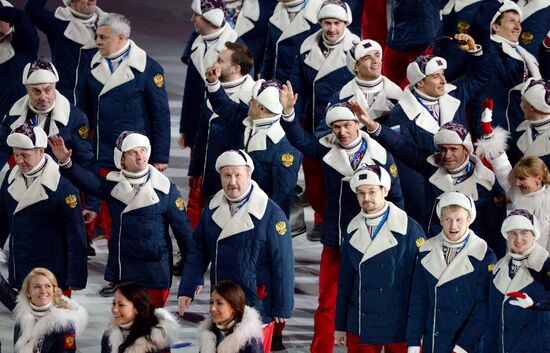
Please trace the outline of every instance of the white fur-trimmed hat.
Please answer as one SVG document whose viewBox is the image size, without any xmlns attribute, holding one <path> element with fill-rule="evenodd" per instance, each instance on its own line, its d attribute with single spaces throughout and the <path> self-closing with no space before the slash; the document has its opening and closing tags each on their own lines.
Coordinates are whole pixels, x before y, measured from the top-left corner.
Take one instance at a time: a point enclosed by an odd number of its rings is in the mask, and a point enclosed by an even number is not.
<svg viewBox="0 0 550 353">
<path fill-rule="evenodd" d="M 455 205 L 459 206 L 467 210 L 470 216 L 471 223 L 475 220 L 476 216 L 476 209 L 475 204 L 472 198 L 466 195 L 459 192 L 451 191 L 453 192 L 447 192 L 439 197 L 439 201 L 436 208 L 436 212 L 439 219 L 441 219 L 441 213 L 443 208 L 448 206 Z"/>
<path fill-rule="evenodd" d="M 471 136 L 467 129 L 462 125 L 458 123 L 453 122 L 449 122 L 441 126 L 440 130 L 434 135 L 434 144 L 437 146 L 443 144 L 460 144 L 464 146 L 467 150 L 469 154 L 472 154 L 474 150 Z"/>
<path fill-rule="evenodd" d="M 538 240 L 540 237 L 540 226 L 539 222 L 535 216 L 527 210 L 523 209 L 516 209 L 511 212 L 503 222 L 501 228 L 501 232 L 504 238 L 508 239 L 507 232 L 515 230 L 531 230 L 535 236 L 535 240 Z"/>
<path fill-rule="evenodd" d="M 438 56 L 426 55 L 419 56 L 412 62 L 407 66 L 407 78 L 410 83 L 414 85 L 426 77 L 435 73 L 440 70 L 445 70 L 447 67 L 447 63 L 445 59 Z"/>
<path fill-rule="evenodd" d="M 37 126 L 33 126 L 26 123 L 16 128 L 7 138 L 7 143 L 9 147 L 15 148 L 28 149 L 45 148 L 47 147 L 48 139 L 47 135 L 41 127 Z"/>
<path fill-rule="evenodd" d="M 282 87 L 281 83 L 277 80 L 267 80 L 260 79 L 254 84 L 252 91 L 252 97 L 260 104 L 268 109 L 272 113 L 279 115 L 281 115 L 283 111 L 283 107 L 280 101 L 280 92 Z"/>
<path fill-rule="evenodd" d="M 324 0 L 318 12 L 317 18 L 319 23 L 324 19 L 332 18 L 340 20 L 345 22 L 348 27 L 352 22 L 352 15 L 351 10 L 349 6 L 346 2 L 339 0 Z"/>
<path fill-rule="evenodd" d="M 391 179 L 387 171 L 377 165 L 361 165 L 355 172 L 352 177 L 350 181 L 350 186 L 352 191 L 356 192 L 358 186 L 365 185 L 372 185 L 385 187 L 389 191 L 391 187 Z"/>
<path fill-rule="evenodd" d="M 520 21 L 522 21 L 523 15 L 521 8 L 514 2 L 509 0 L 503 0 L 502 4 L 493 17 L 490 23 L 490 27 L 492 31 L 492 26 L 495 22 L 498 17 L 503 13 L 507 11 L 514 11 L 518 13 L 520 17 Z"/>
<path fill-rule="evenodd" d="M 13 5 L 9 2 L 5 0 L 0 0 L 0 1 L 4 7 L 13 7 Z"/>
<path fill-rule="evenodd" d="M 550 114 L 550 82 L 546 80 L 536 80 L 533 78 L 529 78 L 525 83 L 522 91 L 522 95 L 525 100 L 536 109 L 543 113 Z"/>
<path fill-rule="evenodd" d="M 365 56 L 372 51 L 378 51 L 380 54 L 380 60 L 382 57 L 382 48 L 378 42 L 369 39 L 365 39 L 358 43 L 353 46 L 348 52 L 346 56 L 346 63 L 348 68 L 354 75 L 356 74 L 355 70 L 355 66 L 357 61 Z"/>
<path fill-rule="evenodd" d="M 219 28 L 225 24 L 225 15 L 226 9 L 224 0 L 193 0 L 191 6 L 192 10 L 197 14 L 200 15 L 215 26 Z"/>
<path fill-rule="evenodd" d="M 255 171 L 254 170 L 254 164 L 252 158 L 243 150 L 230 150 L 221 154 L 217 159 L 215 165 L 215 169 L 220 173 L 221 168 L 228 166 L 245 166 L 249 167 L 251 172 Z"/>
<path fill-rule="evenodd" d="M 55 67 L 51 62 L 40 59 L 26 65 L 23 72 L 22 81 L 24 85 L 40 84 L 55 83 L 59 81 L 59 76 L 57 71 Z"/>
<path fill-rule="evenodd" d="M 141 134 L 133 131 L 123 131 L 117 139 L 115 148 L 114 149 L 114 160 L 115 166 L 119 169 L 123 169 L 121 162 L 123 153 L 137 147 L 143 147 L 147 149 L 147 157 L 149 160 L 151 153 L 151 147 L 150 142 L 147 136 Z"/>
<path fill-rule="evenodd" d="M 347 102 L 340 102 L 329 106 L 328 105 L 325 120 L 326 124 L 330 127 L 334 122 L 339 121 L 346 120 L 350 120 L 360 122 L 355 114 L 348 106 Z"/>
</svg>

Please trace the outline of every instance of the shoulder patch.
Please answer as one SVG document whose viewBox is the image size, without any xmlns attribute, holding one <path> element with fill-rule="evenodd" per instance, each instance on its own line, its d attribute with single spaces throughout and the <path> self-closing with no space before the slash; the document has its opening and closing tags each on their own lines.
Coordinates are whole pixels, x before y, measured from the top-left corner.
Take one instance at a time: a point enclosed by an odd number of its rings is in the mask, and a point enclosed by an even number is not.
<svg viewBox="0 0 550 353">
<path fill-rule="evenodd" d="M 158 74 L 154 76 L 153 80 L 157 87 L 162 88 L 164 85 L 164 78 L 162 74 Z"/>
<path fill-rule="evenodd" d="M 288 168 L 288 167 L 292 166 L 294 161 L 294 157 L 293 155 L 289 153 L 286 153 L 281 156 L 281 161 L 283 165 L 284 166 Z"/>
<path fill-rule="evenodd" d="M 521 35 L 521 40 L 522 44 L 526 44 L 527 45 L 531 44 L 534 38 L 534 37 L 533 33 L 529 32 L 523 32 Z"/>
<path fill-rule="evenodd" d="M 79 127 L 78 132 L 79 136 L 83 139 L 87 139 L 89 135 L 89 127 L 85 125 L 83 125 Z"/>
<path fill-rule="evenodd" d="M 182 197 L 181 196 L 177 198 L 175 202 L 176 207 L 181 211 L 184 211 L 185 209 L 185 203 Z"/>
<path fill-rule="evenodd" d="M 489 273 L 493 272 L 493 270 L 495 266 L 495 265 L 494 263 L 490 263 L 488 266 L 488 272 L 491 272 Z"/>
<path fill-rule="evenodd" d="M 65 335 L 64 336 L 64 349 L 74 349 L 76 348 L 75 335 L 76 334 L 67 334 Z"/>
<path fill-rule="evenodd" d="M 419 248 L 426 242 L 426 239 L 423 237 L 419 237 L 416 241 L 416 245 L 418 249 Z"/>
<path fill-rule="evenodd" d="M 395 163 L 394 163 L 390 166 L 389 170 L 391 174 L 393 177 L 397 177 L 398 173 L 398 171 L 397 167 Z"/>
<path fill-rule="evenodd" d="M 493 200 L 494 204 L 498 207 L 502 207 L 505 205 L 506 201 L 506 200 L 505 196 L 501 194 L 496 194 L 498 195 L 493 196 Z"/>
<path fill-rule="evenodd" d="M 287 231 L 287 226 L 285 221 L 279 221 L 275 226 L 276 231 L 281 235 L 284 235 Z"/>
<path fill-rule="evenodd" d="M 468 31 L 470 28 L 470 24 L 465 21 L 459 21 L 457 24 L 457 29 L 458 33 L 468 33 Z"/>
<path fill-rule="evenodd" d="M 67 205 L 71 208 L 75 208 L 77 205 L 78 204 L 76 195 L 72 194 L 66 196 L 65 201 Z"/>
</svg>

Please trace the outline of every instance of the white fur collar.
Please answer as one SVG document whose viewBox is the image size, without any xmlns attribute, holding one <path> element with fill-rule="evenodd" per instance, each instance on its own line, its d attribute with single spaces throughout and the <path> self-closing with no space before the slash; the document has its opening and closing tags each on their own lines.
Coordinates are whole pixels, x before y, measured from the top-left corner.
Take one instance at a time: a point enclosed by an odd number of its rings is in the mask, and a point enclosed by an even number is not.
<svg viewBox="0 0 550 353">
<path fill-rule="evenodd" d="M 149 180 L 142 186 L 137 194 L 134 194 L 133 189 L 125 175 L 121 172 L 110 172 L 106 178 L 109 181 L 118 182 L 111 192 L 111 196 L 127 205 L 123 212 L 124 213 L 137 209 L 150 206 L 159 202 L 160 200 L 154 189 L 168 195 L 170 188 L 170 182 L 168 178 L 151 165 L 149 165 Z"/>
<path fill-rule="evenodd" d="M 68 304 L 68 308 L 59 308 L 54 305 L 51 306 L 48 313 L 37 321 L 33 313 L 25 294 L 20 293 L 17 300 L 17 304 L 14 310 L 14 318 L 19 325 L 21 330 L 21 335 L 15 344 L 15 352 L 20 353 L 26 353 L 33 352 L 33 347 L 45 336 L 52 333 L 59 332 L 72 327 L 75 331 L 76 335 L 82 334 L 87 324 L 88 318 L 88 314 L 85 308 L 81 306 L 75 301 L 66 297 L 62 297 Z"/>
<path fill-rule="evenodd" d="M 445 87 L 446 94 L 439 98 L 440 114 L 440 120 L 439 124 L 432 116 L 418 101 L 412 92 L 415 86 L 411 85 L 407 86 L 404 90 L 401 98 L 398 103 L 402 108 L 408 119 L 415 122 L 416 125 L 433 134 L 437 133 L 441 126 L 448 122 L 452 121 L 460 105 L 460 100 L 449 95 L 448 93 L 456 89 L 457 87 L 451 84 L 446 84 Z"/>
<path fill-rule="evenodd" d="M 346 53 L 355 43 L 359 43 L 360 39 L 346 28 L 342 42 L 332 50 L 326 59 L 319 46 L 319 40 L 321 39 L 322 29 L 311 35 L 305 40 L 300 49 L 301 54 L 308 52 L 306 57 L 304 63 L 317 71 L 317 73 L 314 82 L 333 72 L 343 67 L 347 67 L 346 60 Z"/>
<path fill-rule="evenodd" d="M 131 69 L 132 68 L 140 72 L 144 72 L 147 61 L 147 55 L 145 51 L 139 47 L 131 40 L 129 40 L 130 46 L 128 57 L 127 57 L 112 74 L 106 59 L 98 51 L 94 56 L 91 64 L 92 74 L 100 83 L 104 85 L 100 93 L 100 96 L 113 89 L 134 79 L 135 77 Z"/>
<path fill-rule="evenodd" d="M 350 239 L 350 245 L 363 254 L 361 263 L 397 245 L 398 243 L 393 233 L 403 235 L 407 234 L 408 220 L 407 214 L 392 203 L 388 201 L 389 211 L 387 220 L 380 230 L 376 238 L 371 241 L 369 232 L 366 227 L 363 215 L 360 213 L 352 219 L 347 228 L 347 234 L 355 232 Z"/>
<path fill-rule="evenodd" d="M 548 251 L 536 243 L 535 247 L 525 262 L 525 265 L 520 266 L 520 267 L 513 279 L 510 278 L 509 273 L 509 264 L 512 260 L 511 256 L 508 252 L 503 258 L 498 261 L 493 270 L 495 277 L 492 282 L 503 295 L 509 292 L 520 291 L 530 284 L 534 281 L 528 269 L 531 269 L 537 272 L 541 271 L 544 264 L 547 260 L 549 256 Z"/>
<path fill-rule="evenodd" d="M 450 14 L 453 10 L 457 13 L 459 12 L 468 6 L 469 6 L 478 2 L 482 1 L 484 0 L 449 0 L 441 12 L 442 15 L 446 15 Z"/>
<path fill-rule="evenodd" d="M 258 313 L 255 309 L 245 306 L 245 309 L 242 321 L 237 324 L 231 334 L 227 336 L 217 345 L 216 335 L 213 331 L 213 325 L 210 319 L 204 320 L 199 326 L 197 332 L 197 337 L 200 353 L 237 353 L 254 339 L 262 340 L 263 337 L 262 322 Z"/>
<path fill-rule="evenodd" d="M 497 35 L 491 35 L 490 38 L 493 42 L 500 43 L 503 52 L 512 58 L 519 61 L 523 62 L 526 66 L 529 72 L 529 76 L 537 79 L 541 79 L 541 75 L 539 69 L 539 65 L 536 58 L 520 45 L 519 44 L 514 48 L 505 40 Z"/>
<path fill-rule="evenodd" d="M 68 100 L 56 90 L 55 104 L 51 112 L 51 117 L 50 128 L 47 133 L 49 137 L 59 134 L 59 129 L 56 124 L 56 122 L 66 126 L 68 125 L 70 113 L 70 104 Z M 25 95 L 17 101 L 13 105 L 9 112 L 9 116 L 19 117 L 9 126 L 12 131 L 16 128 L 24 124 L 27 117 L 27 113 L 29 109 L 29 96 Z"/>
<path fill-rule="evenodd" d="M 132 345 L 125 350 L 125 353 L 132 353 L 155 352 L 159 351 L 177 342 L 177 337 L 180 326 L 174 317 L 164 308 L 155 309 L 155 314 L 159 320 L 159 324 L 152 328 L 150 336 L 151 342 L 144 337 L 138 338 Z M 118 347 L 123 343 L 124 339 L 121 330 L 117 324 L 112 319 L 105 333 L 108 338 L 109 344 L 112 352 L 118 352 Z"/>
<path fill-rule="evenodd" d="M 336 170 L 345 177 L 351 178 L 354 172 L 349 161 L 349 159 L 344 149 L 340 145 L 336 137 L 332 132 L 319 140 L 320 144 L 330 149 L 323 158 L 324 162 Z M 376 141 L 370 137 L 367 133 L 360 129 L 360 134 L 366 142 L 367 148 L 365 155 L 359 164 L 360 165 L 365 163 L 371 165 L 376 161 L 384 166 L 387 161 L 387 151 Z"/>
<path fill-rule="evenodd" d="M 362 92 L 355 78 L 350 81 L 340 90 L 339 97 L 340 100 L 355 100 L 368 111 L 369 115 L 374 119 L 388 114 L 393 109 L 394 105 L 389 99 L 398 100 L 402 97 L 402 89 L 392 81 L 386 77 L 382 75 L 382 82 L 383 86 L 382 90 L 378 95 L 372 106 L 369 106 L 364 94 Z"/>
<path fill-rule="evenodd" d="M 488 248 L 486 242 L 477 236 L 474 232 L 470 230 L 470 235 L 466 246 L 451 262 L 447 267 L 442 250 L 443 242 L 443 238 L 442 233 L 427 240 L 420 249 L 420 252 L 430 252 L 420 261 L 427 271 L 438 280 L 437 287 L 474 271 L 473 265 L 469 259 L 470 255 L 480 261 L 484 258 Z"/>
<path fill-rule="evenodd" d="M 7 40 L 4 40 L 4 41 L 0 43 L 0 64 L 3 64 L 15 56 L 15 52 L 11 44 L 11 41 Z"/>
<path fill-rule="evenodd" d="M 198 72 L 204 80 L 206 68 L 210 67 L 217 59 L 219 53 L 225 48 L 225 44 L 227 41 L 234 42 L 238 39 L 238 35 L 236 31 L 232 29 L 230 25 L 226 23 L 223 28 L 222 34 L 220 36 L 215 42 L 207 48 L 204 39 L 199 35 L 192 44 L 191 51 L 191 60 Z"/>
<path fill-rule="evenodd" d="M 257 130 L 255 134 L 247 141 L 250 134 L 253 128 L 253 122 L 251 118 L 247 117 L 242 122 L 246 127 L 243 137 L 245 146 L 248 141 L 247 152 L 262 151 L 267 150 L 267 137 L 275 144 L 276 144 L 285 136 L 285 132 L 280 123 L 280 121 L 277 121 L 271 126 L 266 130 L 262 129 Z"/>
<path fill-rule="evenodd" d="M 526 3 L 525 4 L 525 0 L 521 0 L 517 2 L 522 11 L 522 22 L 526 21 L 530 16 L 541 10 L 546 8 L 546 7 L 550 6 L 550 2 L 547 1 L 549 0 L 530 0 Z"/>
<path fill-rule="evenodd" d="M 524 155 L 529 156 L 535 156 L 539 157 L 544 156 L 550 154 L 550 129 L 548 129 L 541 134 L 533 141 L 532 134 L 532 129 L 530 121 L 524 121 L 518 126 L 517 131 L 525 131 L 520 137 L 517 142 L 517 147 L 522 151 Z"/>
<path fill-rule="evenodd" d="M 8 177 L 8 191 L 10 194 L 18 203 L 14 213 L 16 213 L 34 204 L 49 198 L 45 188 L 55 192 L 57 189 L 61 175 L 59 171 L 59 166 L 49 155 L 45 154 L 46 164 L 42 173 L 31 185 L 28 189 L 26 187 L 24 177 L 17 165 L 11 171 Z"/>
<path fill-rule="evenodd" d="M 278 3 L 272 16 L 269 21 L 282 32 L 282 33 L 277 42 L 278 43 L 286 39 L 310 30 L 312 25 L 317 24 L 317 14 L 322 3 L 320 0 L 307 0 L 305 6 L 295 17 L 292 21 L 290 21 L 287 10 L 282 2 Z"/>
<path fill-rule="evenodd" d="M 242 7 L 237 18 L 235 26 L 235 31 L 241 36 L 246 33 L 253 29 L 258 21 L 260 16 L 260 5 L 259 0 L 248 0 L 243 2 Z"/>
<path fill-rule="evenodd" d="M 68 7 L 58 7 L 55 12 L 55 18 L 64 21 L 68 21 L 69 24 L 64 33 L 65 37 L 81 45 L 89 45 L 95 41 L 95 39 L 90 32 L 81 21 L 74 16 L 71 12 Z M 104 12 L 98 7 L 96 7 L 96 13 L 98 17 L 98 22 L 108 14 Z"/>
<path fill-rule="evenodd" d="M 256 219 L 260 220 L 263 216 L 267 207 L 269 198 L 253 179 L 251 182 L 253 187 L 251 196 L 246 204 L 231 218 L 231 214 L 229 204 L 225 196 L 223 189 L 214 195 L 208 206 L 210 210 L 216 209 L 211 216 L 213 220 L 222 230 L 218 239 L 219 240 L 226 238 L 239 233 L 245 232 L 254 228 L 254 224 L 250 216 L 253 215 Z"/>
<path fill-rule="evenodd" d="M 439 167 L 436 171 L 429 179 L 430 182 L 439 189 L 445 192 L 452 191 L 457 191 L 469 196 L 476 202 L 479 197 L 477 190 L 477 184 L 490 191 L 492 189 L 496 179 L 494 174 L 491 170 L 484 166 L 477 156 L 471 154 L 470 159 L 471 163 L 474 164 L 474 170 L 472 175 L 461 183 L 454 185 L 451 175 L 443 166 L 439 166 L 436 162 L 437 153 L 428 157 L 427 161 L 431 164 Z"/>
</svg>

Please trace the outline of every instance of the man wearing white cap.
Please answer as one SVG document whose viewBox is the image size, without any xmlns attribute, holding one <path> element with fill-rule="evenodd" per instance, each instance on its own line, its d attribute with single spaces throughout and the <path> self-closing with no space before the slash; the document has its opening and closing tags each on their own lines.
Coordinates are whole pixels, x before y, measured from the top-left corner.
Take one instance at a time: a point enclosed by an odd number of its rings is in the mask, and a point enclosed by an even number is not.
<svg viewBox="0 0 550 353">
<path fill-rule="evenodd" d="M 97 49 L 95 42 L 95 37 L 98 24 L 107 14 L 96 6 L 97 0 L 63 0 L 64 6 L 57 7 L 54 12 L 46 8 L 47 0 L 28 0 L 26 4 L 25 9 L 38 29 L 46 34 L 52 54 L 53 62 L 59 69 L 60 83 L 58 89 L 72 104 L 76 104 L 77 82 L 89 72 L 89 65 Z"/>
<path fill-rule="evenodd" d="M 430 55 L 421 55 L 407 66 L 407 77 L 410 83 L 404 90 L 402 97 L 389 115 L 388 124 L 404 138 L 415 143 L 424 149 L 435 152 L 436 148 L 433 142 L 433 136 L 443 124 L 452 121 L 467 126 L 467 120 L 466 107 L 476 96 L 489 77 L 490 73 L 490 55 L 483 55 L 482 49 L 470 35 L 460 33 L 455 36 L 456 40 L 465 42 L 460 48 L 471 56 L 472 71 L 451 83 L 447 83 L 445 76 L 447 61 L 443 58 Z M 426 186 L 421 175 L 407 166 L 405 162 L 396 156 L 398 167 L 401 171 L 406 213 L 424 225 L 429 220 L 423 218 L 422 205 L 425 201 L 417 194 L 423 195 Z"/>
<path fill-rule="evenodd" d="M 35 60 L 37 55 L 39 42 L 38 34 L 32 22 L 28 16 L 23 10 L 13 7 L 11 3 L 5 0 L 0 0 L 0 82 L 6 83 L 0 86 L 0 118 L 3 118 L 10 108 L 19 98 L 25 94 L 25 90 L 23 85 L 19 84 L 21 75 L 26 64 Z"/>
<path fill-rule="evenodd" d="M 282 103 L 283 107 L 283 126 L 290 142 L 306 156 L 322 164 L 323 190 L 326 196 L 326 207 L 324 211 L 324 222 L 320 240 L 323 245 L 320 268 L 319 283 L 319 305 L 316 311 L 313 342 L 310 351 L 315 352 L 332 352 L 334 345 L 334 318 L 336 299 L 338 271 L 340 260 L 340 246 L 346 233 L 346 227 L 359 210 L 355 193 L 347 186 L 353 174 L 362 164 L 377 165 L 386 170 L 391 177 L 391 188 L 388 199 L 399 207 L 403 207 L 403 201 L 397 168 L 391 155 L 377 142 L 370 138 L 368 134 L 360 129 L 358 119 L 345 103 L 336 104 L 329 107 L 326 116 L 326 122 L 332 129 L 332 133 L 318 139 L 302 128 L 295 117 L 293 106 L 296 100 L 291 84 L 287 82 L 283 89 Z M 320 189 L 313 190 L 318 193 Z"/>
<path fill-rule="evenodd" d="M 48 137 L 41 127 L 24 124 L 15 129 L 7 139 L 8 146 L 12 148 L 17 164 L 4 179 L 0 192 L 0 247 L 4 246 L 9 235 L 9 283 L 16 288 L 20 288 L 27 274 L 35 267 L 46 267 L 54 273 L 62 290 L 85 288 L 87 278 L 86 239 L 80 202 L 79 191 L 66 179 L 60 174 L 58 164 L 44 151 L 48 143 Z"/>
<path fill-rule="evenodd" d="M 390 152 L 402 160 L 413 170 L 417 171 L 424 178 L 426 185 L 423 194 L 416 194 L 415 197 L 421 198 L 420 206 L 423 223 L 419 222 L 429 235 L 433 236 L 439 233 L 440 227 L 435 223 L 434 210 L 438 197 L 445 192 L 454 191 L 460 192 L 471 197 L 482 217 L 472 224 L 472 228 L 481 237 L 488 242 L 490 247 L 499 255 L 503 255 L 505 251 L 505 245 L 501 238 L 496 235 L 505 215 L 505 199 L 504 192 L 496 180 L 494 173 L 484 165 L 478 157 L 473 154 L 474 148 L 470 134 L 464 126 L 453 122 L 445 123 L 434 136 L 433 140 L 439 152 L 434 153 L 400 136 L 389 128 L 374 121 L 368 117 L 358 104 L 353 105 L 361 121 L 366 127 L 370 134 Z"/>
<path fill-rule="evenodd" d="M 502 224 L 501 233 L 507 241 L 509 250 L 507 254 L 494 265 L 493 276 L 489 296 L 489 327 L 484 343 L 484 353 L 497 351 L 516 352 L 522 351 L 531 352 L 542 352 L 550 346 L 550 338 L 547 334 L 550 329 L 550 324 L 544 303 L 549 299 L 548 277 L 547 270 L 550 266 L 550 259 L 548 251 L 537 242 L 540 236 L 540 226 L 536 217 L 525 209 L 517 209 L 512 211 Z"/>
<path fill-rule="evenodd" d="M 419 224 L 391 202 L 385 200 L 391 187 L 391 179 L 386 170 L 376 165 L 366 165 L 355 171 L 350 183 L 351 188 L 356 194 L 362 210 L 351 221 L 347 227 L 342 248 L 340 272 L 338 278 L 338 292 L 336 306 L 336 344 L 348 347 L 348 352 L 366 352 L 380 353 L 383 348 L 385 352 L 406 353 L 405 332 L 411 282 L 418 249 L 425 240 L 425 233 Z"/>
<path fill-rule="evenodd" d="M 171 183 L 167 177 L 148 163 L 151 155 L 151 147 L 149 139 L 144 135 L 131 131 L 123 131 L 117 139 L 113 160 L 118 170 L 108 173 L 105 179 L 84 169 L 71 159 L 71 152 L 67 150 L 61 137 L 52 137 L 51 142 L 52 149 L 63 165 L 61 172 L 82 189 L 101 197 L 107 202 L 113 225 L 113 231 L 108 244 L 109 251 L 105 273 L 105 280 L 117 284 L 132 282 L 142 285 L 148 292 L 155 307 L 164 307 L 172 281 L 173 248 L 168 228 L 172 230 L 183 258 L 185 258 L 191 239 L 191 229 L 185 209 L 185 204 L 175 184 Z"/>
<path fill-rule="evenodd" d="M 427 240 L 420 248 L 415 268 L 410 297 L 406 339 L 409 353 L 429 352 L 440 353 L 458 353 L 477 352 L 487 324 L 488 305 L 487 300 L 490 281 L 490 274 L 496 261 L 495 255 L 484 240 L 479 237 L 469 227 L 476 217 L 476 208 L 474 202 L 470 197 L 458 192 L 450 192 L 443 194 L 436 208 L 437 215 L 443 229 L 438 235 Z"/>
<path fill-rule="evenodd" d="M 220 175 L 223 189 L 210 198 L 201 216 L 200 222 L 193 235 L 193 240 L 182 275 L 178 294 L 179 310 L 182 317 L 194 298 L 196 287 L 202 284 L 204 273 L 210 263 L 210 279 L 212 287 L 224 280 L 231 280 L 241 285 L 246 297 L 246 304 L 256 308 L 268 326 L 264 329 L 264 351 L 269 352 L 274 323 L 281 323 L 291 316 L 294 302 L 294 261 L 290 228 L 286 217 L 283 212 L 261 189 L 252 179 L 254 164 L 250 156 L 242 150 L 229 150 L 220 155 L 216 162 L 216 169 Z"/>
<path fill-rule="evenodd" d="M 218 58 L 219 53 L 224 49 L 226 42 L 241 42 L 236 31 L 226 22 L 225 17 L 226 8 L 223 0 L 192 0 L 191 7 L 193 12 L 192 19 L 198 36 L 192 44 L 190 59 L 188 64 L 184 89 L 179 130 L 180 136 L 178 143 L 182 148 L 194 146 L 197 130 L 198 121 L 206 103 L 205 73 L 207 68 L 211 67 Z"/>
<path fill-rule="evenodd" d="M 321 29 L 307 38 L 302 45 L 291 75 L 291 82 L 299 97 L 296 106 L 296 117 L 304 122 L 304 126 L 308 132 L 314 132 L 320 121 L 324 119 L 326 108 L 333 94 L 353 78 L 346 65 L 346 52 L 355 44 L 361 40 L 347 28 L 352 22 L 352 13 L 348 4 L 340 0 L 325 0 L 317 13 L 317 19 L 321 26 Z M 320 164 L 304 157 L 304 166 L 306 193 L 309 202 L 314 211 L 315 223 L 313 230 L 310 234 L 311 239 L 319 240 L 322 227 L 325 203 L 323 191 L 323 180 L 319 177 L 322 173 Z"/>
</svg>

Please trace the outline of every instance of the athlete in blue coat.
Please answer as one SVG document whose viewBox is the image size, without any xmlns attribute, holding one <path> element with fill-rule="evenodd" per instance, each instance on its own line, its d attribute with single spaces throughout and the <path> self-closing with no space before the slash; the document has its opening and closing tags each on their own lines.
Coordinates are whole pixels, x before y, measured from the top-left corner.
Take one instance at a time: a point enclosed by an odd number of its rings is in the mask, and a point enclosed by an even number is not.
<svg viewBox="0 0 550 353">
<path fill-rule="evenodd" d="M 46 8 L 47 0 L 28 0 L 25 9 L 36 27 L 46 34 L 52 54 L 53 63 L 59 68 L 60 83 L 58 89 L 62 95 L 68 98 L 71 103 L 75 104 L 75 94 L 78 79 L 87 71 L 86 67 L 97 50 L 94 44 L 96 30 L 99 21 L 103 19 L 107 14 L 97 7 L 95 2 L 91 3 L 64 0 L 65 6 L 52 11 Z M 83 49 L 85 45 L 89 49 Z"/>
<path fill-rule="evenodd" d="M 477 236 L 469 227 L 476 216 L 476 209 L 472 198 L 457 192 L 450 192 L 443 195 L 437 207 L 437 214 L 443 228 L 442 232 L 426 241 L 420 248 L 415 268 L 409 304 L 406 339 L 409 353 L 429 352 L 434 353 L 473 353 L 480 352 L 480 342 L 487 324 L 488 304 L 488 294 L 490 282 L 490 274 L 496 261 L 495 255 L 484 240 Z"/>
<path fill-rule="evenodd" d="M 348 226 L 342 249 L 335 320 L 336 324 L 336 341 L 338 345 L 360 344 L 366 348 L 375 345 L 381 349 L 385 346 L 393 352 L 406 351 L 405 334 L 410 290 L 418 248 L 425 240 L 423 229 L 401 209 L 385 199 L 391 186 L 389 174 L 382 168 L 372 165 L 363 167 L 354 173 L 350 185 L 357 195 L 357 200 L 361 207 L 361 212 L 352 219 Z"/>
</svg>

